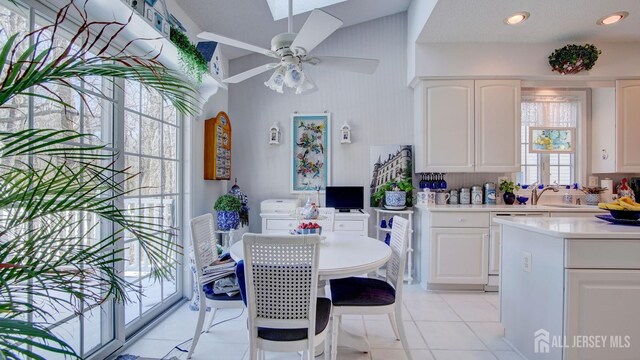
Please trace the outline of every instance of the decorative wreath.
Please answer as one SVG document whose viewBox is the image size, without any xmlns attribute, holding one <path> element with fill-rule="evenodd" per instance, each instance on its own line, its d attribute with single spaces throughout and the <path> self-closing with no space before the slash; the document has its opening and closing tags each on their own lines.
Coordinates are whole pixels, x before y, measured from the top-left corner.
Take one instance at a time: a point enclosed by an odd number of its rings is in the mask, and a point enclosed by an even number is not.
<svg viewBox="0 0 640 360">
<path fill-rule="evenodd" d="M 555 50 L 548 58 L 553 71 L 556 71 L 562 74 L 575 74 L 583 70 L 590 70 L 595 64 L 601 52 L 601 51 L 591 44 L 579 45 L 571 44 Z"/>
</svg>

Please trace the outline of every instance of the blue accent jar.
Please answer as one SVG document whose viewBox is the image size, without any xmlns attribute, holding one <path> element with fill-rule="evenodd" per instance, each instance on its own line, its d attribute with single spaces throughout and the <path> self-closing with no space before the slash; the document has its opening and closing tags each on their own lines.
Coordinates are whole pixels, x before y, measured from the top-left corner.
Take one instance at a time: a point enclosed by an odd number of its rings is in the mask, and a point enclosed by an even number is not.
<svg viewBox="0 0 640 360">
<path fill-rule="evenodd" d="M 240 221 L 240 217 L 238 212 L 232 211 L 217 211 L 217 218 L 218 230 L 227 231 L 238 228 Z"/>
</svg>

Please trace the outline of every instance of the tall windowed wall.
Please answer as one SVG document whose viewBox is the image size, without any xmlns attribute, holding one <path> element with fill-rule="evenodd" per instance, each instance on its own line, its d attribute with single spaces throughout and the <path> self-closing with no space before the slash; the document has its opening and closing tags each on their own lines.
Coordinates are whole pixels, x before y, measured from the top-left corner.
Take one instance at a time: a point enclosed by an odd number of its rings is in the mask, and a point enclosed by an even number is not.
<svg viewBox="0 0 640 360">
<path fill-rule="evenodd" d="M 144 215 L 176 230 L 167 237 L 177 246 L 167 250 L 167 257 L 178 263 L 178 246 L 181 214 L 182 190 L 179 177 L 181 156 L 180 145 L 182 118 L 171 105 L 163 101 L 159 94 L 135 82 L 88 77 L 73 81 L 73 86 L 80 86 L 92 92 L 84 101 L 72 90 L 62 86 L 51 85 L 50 89 L 64 101 L 74 105 L 75 109 L 65 109 L 59 104 L 36 97 L 15 97 L 9 104 L 12 108 L 0 109 L 0 131 L 15 131 L 30 128 L 68 129 L 95 135 L 89 142 L 105 144 L 120 154 L 120 164 L 139 174 L 126 183 L 126 189 L 142 188 L 117 201 L 130 213 L 135 208 L 141 208 L 136 215 Z M 52 316 L 46 319 L 34 318 L 30 320 L 50 322 L 52 331 L 63 338 L 84 358 L 103 358 L 122 344 L 126 336 L 137 330 L 152 318 L 182 298 L 181 271 L 179 266 L 174 267 L 172 280 L 155 281 L 150 275 L 148 262 L 132 235 L 126 233 L 119 244 L 124 250 L 123 276 L 133 289 L 128 295 L 132 302 L 125 305 L 111 301 L 86 307 L 51 312 Z M 30 0 L 19 1 L 15 4 L 7 0 L 0 0 L 0 44 L 4 44 L 11 35 L 17 32 L 24 34 L 51 23 L 53 12 Z M 77 214 L 82 223 L 79 233 L 90 231 L 91 236 L 84 238 L 87 245 L 113 232 L 113 225 L 88 214 Z M 68 43 L 65 38 L 57 36 L 55 45 L 62 50 Z M 47 304 L 43 299 L 33 298 L 31 301 Z M 45 354 L 46 359 L 56 359 L 54 354 Z"/>
</svg>

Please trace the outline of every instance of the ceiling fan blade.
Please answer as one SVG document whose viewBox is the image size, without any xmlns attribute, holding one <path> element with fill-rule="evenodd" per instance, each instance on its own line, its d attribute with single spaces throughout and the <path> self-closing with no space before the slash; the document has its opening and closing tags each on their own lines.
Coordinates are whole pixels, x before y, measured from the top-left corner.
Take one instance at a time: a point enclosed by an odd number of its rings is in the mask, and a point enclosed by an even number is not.
<svg viewBox="0 0 640 360">
<path fill-rule="evenodd" d="M 275 68 L 279 66 L 279 63 L 269 63 L 271 64 L 266 64 L 235 75 L 227 78 L 222 81 L 228 83 L 238 83 L 267 71 Z"/>
<path fill-rule="evenodd" d="M 204 40 L 214 41 L 223 44 L 243 49 L 262 54 L 267 56 L 280 58 L 270 50 L 236 40 L 220 35 L 209 32 L 201 32 L 197 37 Z"/>
<path fill-rule="evenodd" d="M 321 65 L 334 68 L 340 70 L 368 74 L 373 74 L 376 70 L 380 60 L 374 59 L 342 57 L 326 56 L 319 56 L 311 58 L 320 60 L 319 61 L 318 65 Z"/>
<path fill-rule="evenodd" d="M 291 45 L 291 48 L 303 48 L 307 53 L 311 52 L 314 48 L 339 28 L 342 26 L 343 22 L 339 19 L 321 10 L 316 9 L 312 11 Z"/>
</svg>

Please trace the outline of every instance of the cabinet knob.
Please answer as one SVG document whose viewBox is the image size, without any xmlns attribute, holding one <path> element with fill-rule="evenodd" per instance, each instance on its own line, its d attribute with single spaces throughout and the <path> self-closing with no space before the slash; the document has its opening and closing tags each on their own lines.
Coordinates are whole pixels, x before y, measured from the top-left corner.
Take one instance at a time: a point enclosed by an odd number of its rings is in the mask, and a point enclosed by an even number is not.
<svg viewBox="0 0 640 360">
<path fill-rule="evenodd" d="M 465 220 L 465 218 L 458 218 L 458 222 L 464 222 Z"/>
<path fill-rule="evenodd" d="M 344 224 L 339 224 L 338 227 L 344 227 Z"/>
<path fill-rule="evenodd" d="M 607 153 L 606 149 L 602 149 L 602 158 L 603 160 L 607 160 L 609 158 L 608 151 Z"/>
</svg>

